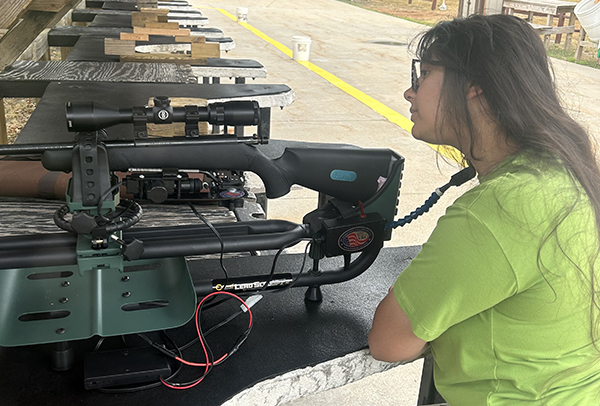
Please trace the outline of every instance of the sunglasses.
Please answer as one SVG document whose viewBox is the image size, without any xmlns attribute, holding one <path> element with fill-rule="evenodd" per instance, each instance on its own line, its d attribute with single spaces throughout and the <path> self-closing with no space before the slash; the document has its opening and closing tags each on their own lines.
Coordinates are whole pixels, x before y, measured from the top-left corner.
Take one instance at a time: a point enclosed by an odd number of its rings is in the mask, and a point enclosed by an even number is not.
<svg viewBox="0 0 600 406">
<path fill-rule="evenodd" d="M 413 59 L 411 69 L 411 86 L 412 90 L 416 93 L 420 86 L 420 80 L 422 71 L 421 70 L 421 64 L 424 62 L 420 59 Z M 441 62 L 432 60 L 428 60 L 425 62 L 427 65 L 440 66 L 445 66 Z"/>
<path fill-rule="evenodd" d="M 416 93 L 418 90 L 420 83 L 419 85 L 419 81 L 421 70 L 421 60 L 419 59 L 413 59 L 412 61 L 411 72 L 411 86 L 412 90 Z"/>
</svg>

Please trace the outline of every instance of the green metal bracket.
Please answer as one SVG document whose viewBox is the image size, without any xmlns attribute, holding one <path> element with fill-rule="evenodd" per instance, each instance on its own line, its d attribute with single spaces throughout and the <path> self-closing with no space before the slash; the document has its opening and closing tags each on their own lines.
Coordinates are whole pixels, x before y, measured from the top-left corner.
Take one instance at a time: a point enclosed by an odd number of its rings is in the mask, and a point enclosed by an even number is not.
<svg viewBox="0 0 600 406">
<path fill-rule="evenodd" d="M 0 346 L 15 346 L 57 342 L 89 338 L 94 335 L 109 336 L 174 328 L 185 324 L 193 317 L 196 301 L 194 287 L 184 257 L 152 260 L 123 261 L 122 268 L 115 262 L 106 261 L 106 257 L 96 257 L 101 259 L 96 265 L 106 265 L 87 267 L 81 274 L 78 265 L 55 267 L 12 269 L 0 270 L 0 295 L 5 303 L 0 308 Z"/>
</svg>

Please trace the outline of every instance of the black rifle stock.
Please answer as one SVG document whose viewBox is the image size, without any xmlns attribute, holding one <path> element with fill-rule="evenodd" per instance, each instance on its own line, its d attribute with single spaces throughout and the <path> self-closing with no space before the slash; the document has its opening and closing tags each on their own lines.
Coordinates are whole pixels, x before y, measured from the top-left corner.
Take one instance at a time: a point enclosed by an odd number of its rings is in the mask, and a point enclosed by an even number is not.
<svg viewBox="0 0 600 406">
<path fill-rule="evenodd" d="M 270 159 L 255 146 L 242 143 L 234 144 L 210 144 L 155 146 L 124 146 L 106 142 L 109 167 L 111 171 L 127 171 L 131 168 L 171 168 L 208 170 L 223 169 L 242 170 L 254 172 L 264 181 L 267 198 L 281 197 L 289 192 L 292 185 L 297 184 L 353 204 L 366 201 L 374 195 L 380 187 L 380 183 L 391 175 L 392 168 L 401 157 L 389 149 L 359 149 L 315 148 L 287 148 L 279 158 Z M 72 154 L 70 150 L 47 150 L 42 155 L 43 166 L 52 171 L 71 171 Z"/>
</svg>

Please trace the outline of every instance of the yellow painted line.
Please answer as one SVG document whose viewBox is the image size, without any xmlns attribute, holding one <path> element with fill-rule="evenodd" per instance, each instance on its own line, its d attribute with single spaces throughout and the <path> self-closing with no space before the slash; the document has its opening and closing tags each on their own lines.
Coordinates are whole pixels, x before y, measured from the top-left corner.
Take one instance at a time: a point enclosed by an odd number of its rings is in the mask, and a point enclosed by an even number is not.
<svg viewBox="0 0 600 406">
<path fill-rule="evenodd" d="M 410 133 L 414 124 L 406 117 L 368 95 L 345 82 L 336 76 L 328 72 L 316 65 L 308 61 L 296 61 L 346 93 L 350 95 L 390 121 Z M 242 26 L 272 45 L 289 57 L 293 59 L 293 51 L 279 42 L 271 38 L 259 30 L 244 22 L 238 22 Z M 456 151 L 451 147 L 430 145 L 440 153 L 450 159 L 457 160 L 456 155 Z M 223 9 L 215 8 L 220 12 L 237 23 L 237 17 Z"/>
<path fill-rule="evenodd" d="M 336 76 L 326 71 L 313 63 L 306 61 L 296 61 L 343 91 L 352 96 L 378 113 L 393 123 L 410 132 L 412 128 L 413 123 L 407 118 L 368 95 L 345 82 Z M 291 58 L 293 57 L 293 51 L 279 42 L 274 40 L 259 30 L 244 22 L 239 22 L 239 24 L 267 42 L 271 44 L 286 55 Z M 216 9 L 234 21 L 238 21 L 235 16 L 222 9 Z"/>
</svg>

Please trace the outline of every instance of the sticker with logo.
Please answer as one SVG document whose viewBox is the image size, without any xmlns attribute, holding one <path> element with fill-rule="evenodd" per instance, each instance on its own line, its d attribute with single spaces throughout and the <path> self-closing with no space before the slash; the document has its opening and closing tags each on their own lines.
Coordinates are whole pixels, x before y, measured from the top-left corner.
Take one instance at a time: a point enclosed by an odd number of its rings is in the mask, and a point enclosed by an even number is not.
<svg viewBox="0 0 600 406">
<path fill-rule="evenodd" d="M 366 227 L 361 226 L 352 228 L 344 232 L 338 239 L 338 245 L 342 250 L 352 252 L 361 250 L 367 247 L 373 240 L 374 234 L 372 230 Z"/>
<path fill-rule="evenodd" d="M 220 196 L 224 198 L 239 198 L 244 196 L 245 194 L 243 190 L 237 189 L 228 189 L 228 190 L 220 192 Z"/>
<path fill-rule="evenodd" d="M 336 169 L 330 172 L 330 178 L 335 181 L 350 182 L 354 182 L 357 178 L 357 173 L 353 171 L 352 171 Z"/>
<path fill-rule="evenodd" d="M 161 110 L 157 113 L 159 119 L 164 121 L 168 119 L 169 117 L 169 112 L 166 110 Z"/>
</svg>

